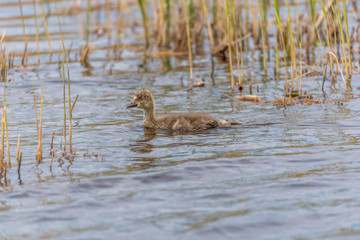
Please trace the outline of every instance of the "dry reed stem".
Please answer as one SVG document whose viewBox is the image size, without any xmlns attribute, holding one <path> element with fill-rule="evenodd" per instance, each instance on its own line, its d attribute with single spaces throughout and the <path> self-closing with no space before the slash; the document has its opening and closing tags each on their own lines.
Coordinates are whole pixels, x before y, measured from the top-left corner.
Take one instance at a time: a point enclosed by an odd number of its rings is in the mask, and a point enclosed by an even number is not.
<svg viewBox="0 0 360 240">
<path fill-rule="evenodd" d="M 94 47 L 94 45 L 90 44 L 91 45 L 87 45 L 81 52 L 81 55 L 79 60 L 81 64 L 82 65 L 86 67 L 89 67 L 90 66 L 89 61 L 89 57 L 93 51 Z"/>
<path fill-rule="evenodd" d="M 7 116 L 6 111 L 6 105 L 4 105 L 4 121 L 5 127 L 6 141 L 7 149 L 8 161 L 8 165 L 10 169 L 11 167 L 11 161 L 10 150 L 10 146 L 8 132 Z"/>
<path fill-rule="evenodd" d="M 72 112 L 76 103 L 79 96 L 79 94 L 78 94 L 75 99 L 71 107 L 71 112 Z"/>
<path fill-rule="evenodd" d="M 70 77 L 69 70 L 69 66 L 67 57 L 66 53 L 65 48 L 64 48 L 66 60 L 67 68 L 67 73 L 68 95 L 68 100 L 69 122 L 69 143 L 70 153 L 71 155 L 73 151 L 72 150 L 72 107 L 71 94 Z"/>
<path fill-rule="evenodd" d="M 343 81 L 346 86 L 346 90 L 348 90 L 347 87 L 348 87 L 346 82 L 344 78 L 344 76 L 340 67 L 340 65 L 336 56 L 333 52 L 327 52 L 325 58 L 326 56 L 326 65 L 325 65 L 323 81 L 322 86 L 322 91 L 324 91 L 324 87 L 326 75 L 327 65 L 328 58 L 332 57 L 334 58 L 336 62 L 340 73 Z"/>
<path fill-rule="evenodd" d="M 35 92 L 33 92 L 33 97 L 34 103 L 35 113 L 36 121 L 37 133 L 38 139 L 39 137 L 39 125 L 38 121 L 37 108 L 36 100 L 35 96 Z"/>
<path fill-rule="evenodd" d="M 231 81 L 231 85 L 233 92 L 235 88 L 235 83 L 233 74 L 232 57 L 232 49 L 231 42 L 232 44 L 231 35 L 231 30 L 229 17 L 228 4 L 228 0 L 226 0 L 224 4 L 224 11 L 226 16 L 227 28 L 228 44 L 229 62 L 230 71 Z"/>
<path fill-rule="evenodd" d="M 91 4 L 91 0 L 87 0 L 86 17 L 86 47 L 87 47 L 89 42 L 90 26 L 90 20 Z"/>
<path fill-rule="evenodd" d="M 190 33 L 189 18 L 188 7 L 187 0 L 183 0 L 184 4 L 185 13 L 186 25 L 186 29 L 187 41 L 189 56 L 190 74 L 191 85 L 193 85 L 193 70 L 192 53 L 191 42 Z"/>
<path fill-rule="evenodd" d="M 38 64 L 40 64 L 40 54 L 39 39 L 39 33 L 37 19 L 36 5 L 35 0 L 33 0 L 34 14 L 36 34 L 37 51 L 38 60 Z"/>
<path fill-rule="evenodd" d="M 4 116 L 3 114 L 1 121 L 1 143 L 0 158 L 0 164 L 1 168 L 3 168 L 4 152 L 5 145 L 4 142 L 4 136 L 5 138 L 4 133 L 5 135 L 4 126 L 5 128 L 4 120 Z"/>
<path fill-rule="evenodd" d="M 265 26 L 265 24 L 264 17 L 265 19 L 263 8 L 259 5 L 261 5 L 260 0 L 258 0 L 260 16 L 260 26 L 261 38 L 262 44 L 263 58 L 263 62 L 265 74 L 266 77 L 267 75 L 267 67 L 266 50 L 266 44 L 265 33 L 264 28 L 267 28 L 267 26 Z"/>
<path fill-rule="evenodd" d="M 22 162 L 22 150 L 20 153 L 19 161 L 18 164 L 19 162 L 18 166 L 18 170 L 17 170 L 19 178 L 20 179 L 21 164 Z"/>
<path fill-rule="evenodd" d="M 349 67 L 350 67 L 349 72 L 350 76 L 352 73 L 352 59 L 351 52 L 350 47 L 351 49 L 349 34 L 348 20 L 347 15 L 347 11 L 346 2 L 343 0 L 342 0 L 343 10 L 343 14 L 345 23 L 346 35 L 346 40 L 348 48 L 349 58 Z"/>
<path fill-rule="evenodd" d="M 149 33 L 148 22 L 146 10 L 144 0 L 138 0 L 139 5 L 141 12 L 143 20 L 143 24 L 145 35 L 145 49 L 148 49 L 150 45 L 150 37 Z"/>
<path fill-rule="evenodd" d="M 6 31 L 3 31 L 2 34 L 0 41 L 0 47 L 3 42 L 6 34 Z"/>
<path fill-rule="evenodd" d="M 42 92 L 40 103 L 40 121 L 39 125 L 38 142 L 38 148 L 36 156 L 37 163 L 39 163 L 42 159 L 42 124 L 43 108 L 43 89 Z"/>
<path fill-rule="evenodd" d="M 46 17 L 44 7 L 44 0 L 41 5 L 41 13 L 43 18 L 43 22 L 45 30 L 46 35 L 48 42 L 50 56 L 50 60 L 49 61 L 51 62 L 53 51 L 52 51 L 50 35 L 48 29 Z"/>
<path fill-rule="evenodd" d="M 53 154 L 54 153 L 53 142 L 54 142 L 55 130 L 54 130 L 52 134 L 52 138 L 51 142 L 50 153 Z"/>
<path fill-rule="evenodd" d="M 23 14 L 22 4 L 21 0 L 19 0 L 20 10 L 21 18 L 23 33 L 23 40 L 25 44 L 24 49 L 24 51 L 22 59 L 22 65 L 25 65 L 25 61 L 27 64 L 27 52 L 28 40 L 26 36 L 25 26 Z"/>
<path fill-rule="evenodd" d="M 213 33 L 211 25 L 209 18 L 208 10 L 207 9 L 206 0 L 202 0 L 202 4 L 204 13 L 206 18 L 206 20 L 208 31 L 209 38 L 211 49 L 211 53 L 214 49 L 215 45 L 213 37 Z"/>
<path fill-rule="evenodd" d="M 315 31 L 315 29 L 318 29 L 323 21 L 324 21 L 325 17 L 324 13 L 322 12 L 320 12 L 316 19 L 316 22 L 315 22 L 313 31 Z M 329 10 L 336 1 L 337 0 L 329 0 L 326 5 L 325 7 L 325 11 L 328 12 Z M 314 36 L 315 36 L 314 32 L 313 35 Z"/>
<path fill-rule="evenodd" d="M 234 32 L 236 44 L 235 45 L 236 60 L 238 73 L 238 79 L 239 89 L 241 92 L 242 86 L 242 74 L 240 66 L 239 52 L 238 39 L 237 28 L 235 18 L 235 9 L 234 5 L 231 6 L 232 10 L 232 19 Z M 234 2 L 232 1 L 231 3 L 233 4 Z M 241 33 L 241 28 L 240 31 Z"/>
<path fill-rule="evenodd" d="M 120 13 L 122 9 L 121 0 L 117 0 L 116 5 L 117 14 L 116 23 L 116 28 L 117 44 L 121 44 L 121 27 L 120 23 L 123 21 L 121 21 L 121 17 L 122 15 Z"/>
<path fill-rule="evenodd" d="M 165 23 L 164 18 L 165 20 L 164 6 L 164 2 L 161 0 L 160 1 L 159 5 L 160 7 L 160 13 L 158 14 L 156 10 L 157 10 L 158 1 L 157 0 L 153 0 L 154 10 L 154 32 L 157 33 L 156 43 L 158 46 L 162 46 L 166 45 L 166 34 Z M 160 15 L 160 17 L 159 17 L 156 15 Z"/>
<path fill-rule="evenodd" d="M 65 47 L 62 41 L 63 54 L 62 65 L 62 69 L 63 87 L 63 101 L 64 123 L 63 131 L 64 141 L 64 152 L 66 152 L 66 89 L 65 84 L 66 86 L 65 79 L 65 67 L 66 55 Z"/>
<path fill-rule="evenodd" d="M 20 161 L 19 157 L 20 151 L 20 146 L 21 136 L 19 133 L 18 137 L 17 146 L 17 151 L 16 156 L 17 164 L 18 168 L 20 165 Z"/>
</svg>

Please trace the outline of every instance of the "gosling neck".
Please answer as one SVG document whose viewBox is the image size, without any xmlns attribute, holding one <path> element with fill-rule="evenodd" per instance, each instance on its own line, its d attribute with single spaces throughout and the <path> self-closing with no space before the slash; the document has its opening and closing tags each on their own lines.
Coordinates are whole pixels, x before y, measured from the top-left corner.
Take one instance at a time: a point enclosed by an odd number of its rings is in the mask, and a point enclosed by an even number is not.
<svg viewBox="0 0 360 240">
<path fill-rule="evenodd" d="M 148 108 L 144 109 L 145 112 L 144 117 L 144 121 L 151 122 L 155 122 L 155 107 L 153 101 L 152 103 Z"/>
</svg>

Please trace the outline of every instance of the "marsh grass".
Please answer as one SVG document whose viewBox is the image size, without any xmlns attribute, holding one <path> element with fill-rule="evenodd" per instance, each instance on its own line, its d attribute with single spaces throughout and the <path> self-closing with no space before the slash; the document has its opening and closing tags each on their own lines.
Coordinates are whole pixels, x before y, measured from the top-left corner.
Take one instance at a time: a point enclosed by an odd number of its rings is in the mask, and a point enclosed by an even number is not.
<svg viewBox="0 0 360 240">
<path fill-rule="evenodd" d="M 42 143 L 43 145 L 42 135 L 43 115 L 43 101 L 44 97 L 43 90 L 43 83 L 41 87 L 40 106 L 40 112 L 39 121 L 38 121 L 36 105 L 35 93 L 34 96 L 35 107 L 36 117 L 37 130 L 38 140 L 38 146 L 36 156 L 37 165 L 40 164 L 40 163 L 43 158 L 43 148 Z"/>
<path fill-rule="evenodd" d="M 37 17 L 37 12 L 35 0 L 33 0 L 34 16 L 35 23 L 36 35 L 36 40 L 37 50 L 38 64 L 40 64 L 40 54 L 39 37 L 39 31 Z"/>
<path fill-rule="evenodd" d="M 232 32 L 230 16 L 228 7 L 229 3 L 229 0 L 226 0 L 224 3 L 224 12 L 226 17 L 227 29 L 228 48 L 229 59 L 230 75 L 230 79 L 232 91 L 234 92 L 235 87 L 235 83 L 233 70 L 233 66 L 232 47 Z"/>
<path fill-rule="evenodd" d="M 21 136 L 19 133 L 18 137 L 17 146 L 16 158 L 17 162 L 17 166 L 19 167 L 20 165 L 20 148 Z"/>
<path fill-rule="evenodd" d="M 150 39 L 148 23 L 148 19 L 146 9 L 147 9 L 146 6 L 145 0 L 138 0 L 138 2 L 140 9 L 143 20 L 143 24 L 145 36 L 145 49 L 148 49 L 150 45 Z"/>
<path fill-rule="evenodd" d="M 193 84 L 193 70 L 192 53 L 191 41 L 190 30 L 190 26 L 189 15 L 188 4 L 187 0 L 183 0 L 184 6 L 183 6 L 185 14 L 186 26 L 187 45 L 188 49 L 189 63 L 190 67 L 189 68 L 190 73 L 191 87 Z"/>
<path fill-rule="evenodd" d="M 131 22 L 123 23 L 123 19 L 136 7 L 142 17 L 143 35 L 145 50 L 155 46 L 169 50 L 182 52 L 186 50 L 189 57 L 189 64 L 190 78 L 193 78 L 193 52 L 199 53 L 208 39 L 210 52 L 219 47 L 226 46 L 226 58 L 231 69 L 236 66 L 238 73 L 238 82 L 240 89 L 246 75 L 250 75 L 249 70 L 245 71 L 246 56 L 255 50 L 261 52 L 263 70 L 266 76 L 268 72 L 268 64 L 271 56 L 275 56 L 274 76 L 278 79 L 285 79 L 287 87 L 292 91 L 297 90 L 302 87 L 300 83 L 294 82 L 301 73 L 298 62 L 304 59 L 298 59 L 300 49 L 305 48 L 306 52 L 307 63 L 311 64 L 309 56 L 310 47 L 315 47 L 323 42 L 323 30 L 330 31 L 326 33 L 327 37 L 326 41 L 330 51 L 343 56 L 338 56 L 346 73 L 349 90 L 353 65 L 352 54 L 352 41 L 350 35 L 348 7 L 345 0 L 307 0 L 300 2 L 284 1 L 285 5 L 276 0 L 273 4 L 275 15 L 270 9 L 271 3 L 264 0 L 253 1 L 215 0 L 203 0 L 199 1 L 187 0 L 151 0 L 152 4 L 145 0 L 138 0 L 134 2 L 117 0 L 106 0 L 100 5 L 98 1 L 86 0 L 82 10 L 80 2 L 76 1 L 77 11 L 70 11 L 72 4 L 66 10 L 66 1 L 61 1 L 62 12 L 58 12 L 56 0 L 49 2 L 32 0 L 36 32 L 36 42 L 38 46 L 40 36 L 36 10 L 40 4 L 44 34 L 48 42 L 50 60 L 54 51 L 52 46 L 51 31 L 49 30 L 47 18 L 51 17 L 51 11 L 46 15 L 43 5 L 47 4 L 48 9 L 54 8 L 58 19 L 65 14 L 77 14 L 85 16 L 84 35 L 85 46 L 81 48 L 78 59 L 84 67 L 90 67 L 89 58 L 91 52 L 101 50 L 96 46 L 92 45 L 92 23 L 92 15 L 103 11 L 106 16 L 104 25 L 108 42 L 108 50 L 120 50 L 124 48 L 121 44 L 122 32 L 124 27 L 132 27 Z M 24 50 L 21 64 L 25 65 L 27 60 L 27 39 L 22 8 L 22 0 L 19 0 L 19 6 L 23 31 Z M 299 21 L 301 13 L 297 10 L 295 15 L 292 9 L 304 7 L 307 3 L 309 7 L 309 16 L 303 15 Z M 235 82 L 234 77 L 231 70 L 229 84 L 234 90 Z M 274 28 L 277 32 L 275 40 L 268 40 L 275 35 L 269 34 Z M 58 20 L 62 42 L 64 38 L 60 20 Z M 155 49 L 151 54 L 145 53 L 147 57 L 157 56 Z M 311 26 L 302 27 L 301 22 L 310 22 Z M 282 19 L 280 15 L 280 6 L 283 13 L 288 16 Z M 112 19 L 110 14 L 116 11 L 117 17 Z M 320 68 L 321 56 L 315 64 Z M 335 50 L 338 46 L 342 48 L 342 53 Z M 337 33 L 333 36 L 331 31 L 336 28 Z M 39 60 L 39 47 L 35 50 Z M 243 40 L 238 40 L 247 35 L 251 36 Z M 117 41 L 110 40 L 116 35 Z M 329 25 L 334 21 L 337 26 Z M 203 28 L 208 30 L 205 35 Z M 114 57 L 119 55 L 114 52 Z M 321 25 L 325 21 L 325 26 Z M 100 21 L 97 25 L 101 25 Z"/>
</svg>

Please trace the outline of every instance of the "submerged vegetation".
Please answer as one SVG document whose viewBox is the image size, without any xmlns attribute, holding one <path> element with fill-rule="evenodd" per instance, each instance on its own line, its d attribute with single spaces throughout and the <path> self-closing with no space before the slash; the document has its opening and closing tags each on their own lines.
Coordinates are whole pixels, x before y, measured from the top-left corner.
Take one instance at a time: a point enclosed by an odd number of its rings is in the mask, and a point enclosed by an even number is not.
<svg viewBox="0 0 360 240">
<path fill-rule="evenodd" d="M 6 90 L 6 82 L 11 80 L 7 73 L 13 69 L 38 66 L 42 64 L 59 64 L 62 73 L 63 113 L 63 131 L 60 135 L 63 155 L 75 153 L 72 144 L 72 112 L 79 95 L 72 101 L 69 63 L 80 62 L 84 68 L 91 69 L 92 56 L 99 52 L 107 52 L 100 60 L 121 60 L 124 49 L 141 55 L 145 60 L 151 58 L 165 59 L 163 62 L 165 71 L 171 70 L 171 64 L 166 59 L 170 56 L 186 59 L 187 63 L 181 71 L 188 72 L 190 87 L 195 86 L 197 57 L 211 58 L 212 65 L 208 74 L 215 83 L 216 63 L 227 62 L 229 67 L 229 87 L 238 99 L 260 102 L 260 98 L 247 94 L 252 94 L 254 60 L 257 55 L 261 71 L 262 81 L 283 81 L 282 95 L 284 99 L 276 99 L 275 105 L 292 105 L 298 102 L 305 103 L 325 103 L 329 101 L 316 101 L 306 93 L 303 84 L 307 76 L 318 76 L 323 78 L 322 91 L 326 91 L 328 78 L 331 81 L 330 89 L 339 87 L 351 91 L 351 75 L 359 73 L 360 23 L 358 17 L 358 2 L 341 0 L 268 1 L 264 0 L 253 1 L 215 0 L 140 0 L 67 1 L 63 0 L 44 1 L 19 0 L 18 5 L 22 31 L 22 36 L 9 36 L 3 31 L 0 40 L 0 55 L 1 79 L 4 83 L 4 89 L 0 165 L 1 169 L 11 167 L 9 138 L 5 96 Z M 42 89 L 47 87 L 44 81 L 41 91 L 39 117 L 35 92 L 34 99 L 38 143 L 36 158 L 38 165 L 43 157 L 42 125 L 44 97 Z M 74 40 L 63 28 L 64 20 L 68 18 L 74 19 L 76 15 L 82 28 L 82 38 Z M 6 49 L 6 42 L 19 41 L 23 42 L 23 49 Z M 21 163 L 20 140 L 19 134 L 16 156 L 19 171 Z M 33 7 L 33 16 L 23 15 L 23 7 Z M 95 40 L 102 37 L 107 38 L 107 45 L 97 45 Z M 54 154 L 54 131 L 51 143 L 51 156 Z M 130 45 L 128 38 L 137 39 L 137 44 Z M 5 164 L 5 141 L 8 159 Z M 58 31 L 54 32 L 54 23 L 58 24 Z M 345 85 L 337 85 L 339 78 Z M 30 49 L 29 42 L 36 43 Z M 111 68 L 108 73 L 114 73 Z"/>
</svg>

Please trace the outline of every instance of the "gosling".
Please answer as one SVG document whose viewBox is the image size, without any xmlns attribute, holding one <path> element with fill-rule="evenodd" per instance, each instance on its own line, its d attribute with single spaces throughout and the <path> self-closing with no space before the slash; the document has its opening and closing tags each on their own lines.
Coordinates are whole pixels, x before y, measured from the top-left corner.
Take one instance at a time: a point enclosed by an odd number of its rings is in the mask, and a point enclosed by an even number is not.
<svg viewBox="0 0 360 240">
<path fill-rule="evenodd" d="M 239 125 L 242 123 L 236 122 L 229 122 L 225 120 L 216 119 L 206 114 L 202 113 L 178 113 L 170 114 L 163 116 L 159 117 L 155 117 L 155 103 L 151 91 L 143 89 L 134 95 L 133 100 L 126 108 L 140 108 L 144 110 L 144 118 L 143 125 L 145 128 L 156 129 L 165 129 L 177 131 L 192 132 L 197 131 L 201 131 L 210 129 L 218 127 L 227 127 L 231 125 Z"/>
</svg>

